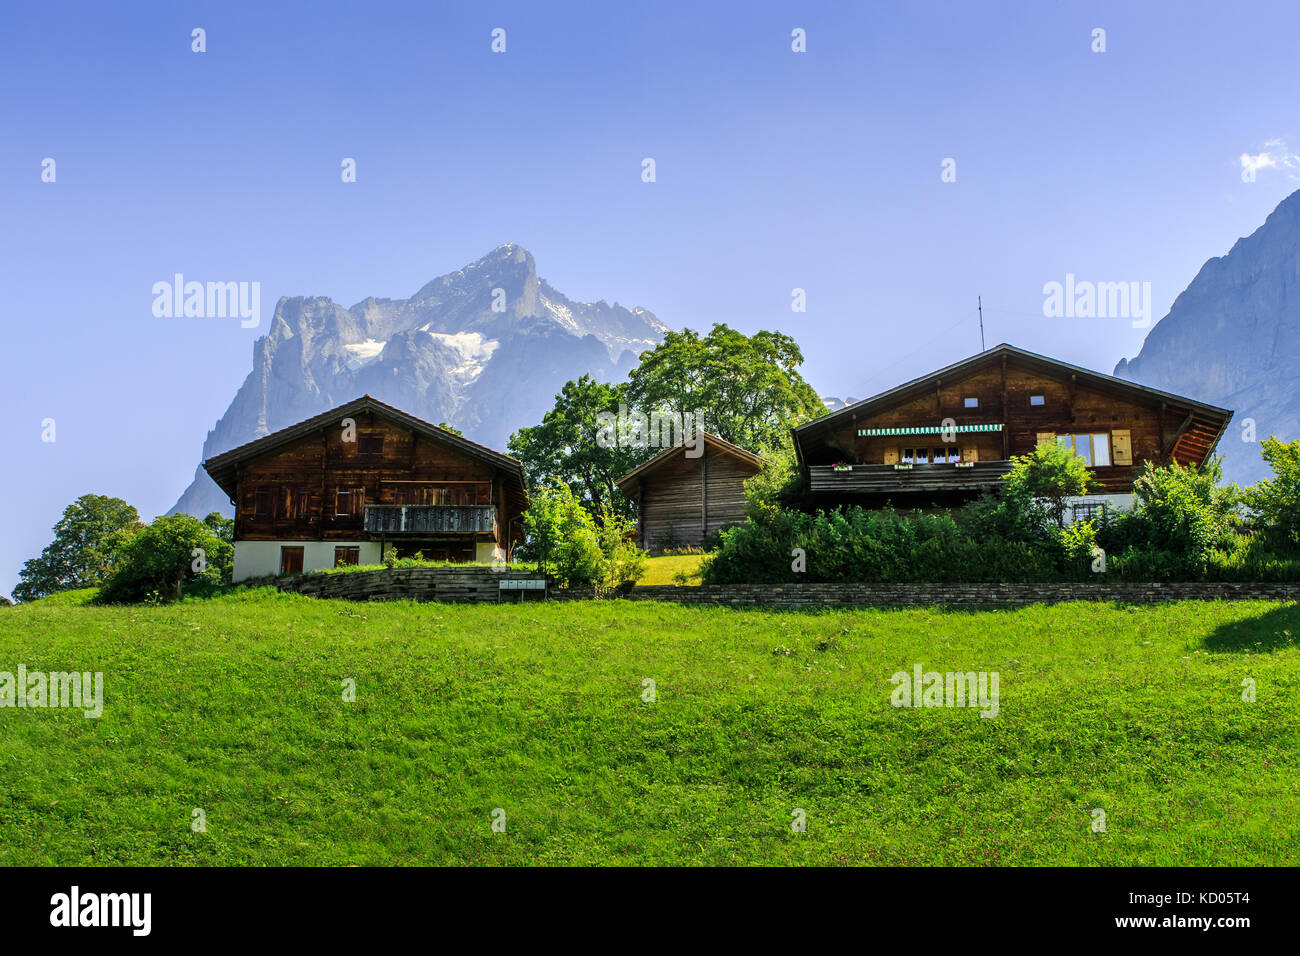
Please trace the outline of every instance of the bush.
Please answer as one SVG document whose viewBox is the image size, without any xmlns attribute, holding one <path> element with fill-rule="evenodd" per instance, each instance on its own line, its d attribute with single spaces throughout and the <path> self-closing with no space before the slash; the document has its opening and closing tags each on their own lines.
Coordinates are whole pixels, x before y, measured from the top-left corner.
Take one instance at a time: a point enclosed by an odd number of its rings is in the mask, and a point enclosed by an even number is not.
<svg viewBox="0 0 1300 956">
<path fill-rule="evenodd" d="M 1059 528 L 1064 526 L 1065 501 L 1069 498 L 1084 495 L 1095 489 L 1095 484 L 1082 459 L 1055 441 L 1038 445 L 1029 455 L 1013 457 L 1010 472 L 1003 477 L 1002 499 L 1018 516 L 1034 524 L 1044 509 Z"/>
<path fill-rule="evenodd" d="M 793 512 L 770 513 L 724 532 L 720 549 L 702 565 L 703 583 L 843 582 L 976 581 L 1012 580 L 1049 581 L 1065 577 L 1069 556 L 1062 534 L 1037 541 L 1011 541 L 995 536 L 976 538 L 949 513 L 897 513 L 891 509 L 873 510 L 856 507 L 809 514 Z M 803 549 L 804 571 L 797 570 L 796 549 Z M 1073 547 L 1089 552 L 1093 544 L 1090 537 Z M 1081 576 L 1088 566 L 1074 561 L 1074 576 Z"/>
<path fill-rule="evenodd" d="M 600 527 L 565 483 L 553 480 L 550 484 L 534 491 L 529 508 L 524 517 L 525 542 L 518 551 L 523 559 L 536 561 L 539 570 L 552 575 L 561 586 L 597 585 L 614 586 L 635 583 L 645 572 L 645 554 L 630 541 L 632 526 L 630 521 L 607 510 L 602 511 L 603 523 Z"/>
<path fill-rule="evenodd" d="M 98 599 L 102 603 L 124 603 L 179 600 L 187 593 L 196 596 L 212 593 L 222 586 L 232 559 L 232 546 L 216 535 L 207 524 L 189 515 L 180 514 L 159 517 L 124 543 L 116 553 L 114 569 L 101 588 Z"/>
<path fill-rule="evenodd" d="M 644 576 L 646 569 L 647 553 L 634 544 L 635 526 L 631 520 L 608 509 L 604 509 L 598 536 L 599 546 L 604 558 L 602 583 L 609 587 L 621 587 L 633 585 Z"/>
<path fill-rule="evenodd" d="M 1271 437 L 1262 443 L 1262 456 L 1273 469 L 1274 478 L 1262 480 L 1245 493 L 1245 502 L 1262 525 L 1268 542 L 1280 553 L 1291 556 L 1300 555 L 1300 440 L 1283 443 Z"/>
<path fill-rule="evenodd" d="M 1240 491 L 1234 486 L 1218 487 L 1222 467 L 1214 460 L 1204 470 L 1175 464 L 1157 467 L 1148 462 L 1134 485 L 1135 507 L 1107 519 L 1098 538 L 1103 549 L 1116 556 L 1116 572 L 1130 580 L 1196 580 L 1205 578 L 1216 551 L 1232 546 L 1231 534 L 1239 521 Z"/>
<path fill-rule="evenodd" d="M 1272 441 L 1266 451 L 1279 478 L 1246 495 L 1257 514 L 1275 522 L 1259 532 L 1246 533 L 1240 520 L 1241 492 L 1234 485 L 1220 486 L 1221 468 L 1217 460 L 1202 468 L 1146 465 L 1134 486 L 1134 507 L 1128 512 L 1103 511 L 1099 519 L 1063 524 L 1064 500 L 1088 485 L 1077 477 L 1079 461 L 1057 446 L 1044 446 L 1016 461 L 998 496 L 986 495 L 954 512 L 900 514 L 889 508 L 869 511 L 859 507 L 808 514 L 766 506 L 752 508 L 746 524 L 722 532 L 718 550 L 702 565 L 703 583 L 1016 581 L 1032 582 L 1097 580 L 1093 567 L 1100 547 L 1105 553 L 1105 575 L 1133 581 L 1212 580 L 1300 580 L 1300 545 L 1291 548 L 1300 518 L 1286 510 L 1293 496 L 1300 497 L 1300 441 L 1292 448 Z M 797 570 L 796 548 L 803 550 L 803 570 Z"/>
</svg>

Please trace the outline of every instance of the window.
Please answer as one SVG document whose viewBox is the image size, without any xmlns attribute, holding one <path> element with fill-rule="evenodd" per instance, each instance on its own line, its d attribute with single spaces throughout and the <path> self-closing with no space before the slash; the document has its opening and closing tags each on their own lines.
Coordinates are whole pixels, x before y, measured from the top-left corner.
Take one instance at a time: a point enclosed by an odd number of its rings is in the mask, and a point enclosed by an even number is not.
<svg viewBox="0 0 1300 956">
<path fill-rule="evenodd" d="M 1030 406 L 1045 406 L 1045 396 L 1041 395 L 1031 395 L 1029 400 Z"/>
<path fill-rule="evenodd" d="M 1099 517 L 1104 513 L 1106 506 L 1104 502 L 1086 502 L 1072 505 L 1072 521 L 1088 520 L 1095 517 Z"/>
<path fill-rule="evenodd" d="M 271 486 L 259 486 L 255 492 L 255 499 L 254 518 L 269 519 L 274 517 L 275 489 Z"/>
<path fill-rule="evenodd" d="M 961 460 L 959 447 L 944 447 L 932 448 L 902 448 L 900 460 L 905 463 L 913 463 L 917 464 L 956 462 Z"/>
<path fill-rule="evenodd" d="M 334 567 L 359 565 L 359 546 L 336 546 L 334 550 Z"/>
<path fill-rule="evenodd" d="M 275 520 L 309 518 L 311 513 L 310 494 L 304 489 L 280 485 L 262 485 L 257 488 L 255 494 L 254 517 L 258 519 Z"/>
<path fill-rule="evenodd" d="M 361 455 L 382 455 L 384 438 L 383 433 L 364 433 L 358 436 L 358 450 Z"/>
<path fill-rule="evenodd" d="M 336 504 L 335 513 L 336 517 L 346 516 L 351 517 L 360 516 L 364 509 L 364 488 L 357 487 L 355 488 L 339 488 L 336 494 Z"/>
<path fill-rule="evenodd" d="M 302 573 L 304 562 L 304 546 L 281 546 L 280 575 Z"/>
<path fill-rule="evenodd" d="M 310 502 L 308 493 L 304 490 L 291 488 L 286 488 L 284 496 L 284 517 L 291 519 L 301 519 L 310 517 Z"/>
<path fill-rule="evenodd" d="M 1110 465 L 1110 452 L 1109 435 L 1105 433 L 1062 435 L 1056 436 L 1058 443 L 1070 450 L 1092 467 L 1105 467 Z"/>
<path fill-rule="evenodd" d="M 979 399 L 976 397 L 965 397 L 963 400 L 963 404 L 965 408 L 979 408 Z"/>
</svg>

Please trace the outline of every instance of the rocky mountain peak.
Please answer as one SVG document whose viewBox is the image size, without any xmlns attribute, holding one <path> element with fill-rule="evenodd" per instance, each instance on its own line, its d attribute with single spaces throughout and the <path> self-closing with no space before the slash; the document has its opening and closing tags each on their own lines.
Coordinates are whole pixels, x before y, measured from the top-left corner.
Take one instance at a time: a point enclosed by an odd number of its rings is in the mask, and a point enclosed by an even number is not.
<svg viewBox="0 0 1300 956">
<path fill-rule="evenodd" d="M 367 297 L 349 309 L 319 295 L 280 298 L 266 335 L 254 342 L 253 369 L 203 444 L 204 459 L 317 414 L 365 392 L 430 422 L 449 421 L 473 440 L 502 451 L 511 432 L 539 421 L 563 383 L 587 373 L 600 380 L 620 380 L 636 363 L 638 354 L 660 342 L 668 328 L 647 310 L 572 301 L 538 277 L 534 256 L 521 246 L 508 242 L 460 269 L 429 281 L 408 299 Z M 233 509 L 201 467 L 173 509 L 202 516 L 214 510 L 229 514 Z"/>
<path fill-rule="evenodd" d="M 1234 410 L 1234 419 L 1219 445 L 1227 478 L 1249 484 L 1268 474 L 1256 440 L 1274 434 L 1287 440 L 1300 436 L 1300 392 L 1295 385 L 1295 370 L 1300 359 L 1300 194 L 1298 190 L 1282 201 L 1254 233 L 1237 241 L 1226 255 L 1209 259 L 1166 314 L 1152 329 L 1136 357 L 1119 361 L 1114 375 Z"/>
</svg>

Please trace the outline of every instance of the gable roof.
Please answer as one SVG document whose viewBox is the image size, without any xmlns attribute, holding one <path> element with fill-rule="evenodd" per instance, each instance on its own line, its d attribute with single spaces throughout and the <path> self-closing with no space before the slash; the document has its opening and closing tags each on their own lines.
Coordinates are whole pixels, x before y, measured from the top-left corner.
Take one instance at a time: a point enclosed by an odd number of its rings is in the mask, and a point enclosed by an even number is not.
<svg viewBox="0 0 1300 956">
<path fill-rule="evenodd" d="M 521 490 L 527 489 L 522 463 L 518 460 L 410 415 L 367 394 L 350 402 L 215 456 L 203 462 L 203 467 L 223 491 L 233 498 L 236 490 L 237 467 L 247 461 L 280 449 L 335 425 L 343 418 L 370 412 L 408 429 L 414 433 L 453 449 L 469 457 L 501 470 L 519 482 Z"/>
<path fill-rule="evenodd" d="M 667 448 L 644 463 L 615 480 L 615 484 L 627 494 L 629 486 L 634 485 L 646 475 L 658 470 L 678 455 L 685 453 L 685 445 L 675 445 Z M 764 467 L 766 460 L 760 456 L 710 433 L 704 432 L 703 436 L 706 446 L 711 446 L 720 451 L 754 467 L 756 472 Z"/>
<path fill-rule="evenodd" d="M 945 380 L 971 372 L 1005 358 L 1014 358 L 1023 366 L 1033 367 L 1050 374 L 1074 376 L 1078 381 L 1102 390 L 1144 399 L 1153 403 L 1164 403 L 1188 409 L 1214 421 L 1222 421 L 1212 449 L 1233 415 L 1232 411 L 1084 368 L 1019 348 L 1005 342 L 987 350 L 821 417 L 812 420 L 792 430 L 801 459 L 800 441 L 838 426 L 845 419 L 871 413 L 932 390 L 937 380 Z"/>
</svg>

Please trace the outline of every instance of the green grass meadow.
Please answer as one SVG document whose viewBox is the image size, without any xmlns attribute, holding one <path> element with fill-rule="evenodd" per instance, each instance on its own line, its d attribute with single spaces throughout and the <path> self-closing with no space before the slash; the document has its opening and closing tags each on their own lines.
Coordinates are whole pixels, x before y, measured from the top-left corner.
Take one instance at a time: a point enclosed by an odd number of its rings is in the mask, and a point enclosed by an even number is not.
<svg viewBox="0 0 1300 956">
<path fill-rule="evenodd" d="M 1293 604 L 1192 602 L 1141 607 L 1086 603 L 975 611 L 923 609 L 780 612 L 619 601 L 493 606 L 334 602 L 252 590 L 169 606 L 104 608 L 79 603 L 85 593 L 0 610 L 0 671 L 103 671 L 105 710 L 97 721 L 70 710 L 0 709 L 0 865 L 800 864 L 935 865 L 1295 865 L 1300 859 L 1300 613 Z M 976 708 L 895 709 L 888 677 L 917 663 L 936 671 L 998 671 L 999 715 L 985 720 Z M 1105 810 L 1106 832 L 1093 832 L 1093 809 Z M 191 829 L 194 809 L 205 811 L 206 833 Z M 343 701 L 344 679 L 356 681 L 356 702 Z M 1242 701 L 1244 678 L 1255 681 L 1256 700 Z M 806 814 L 806 833 L 791 830 L 796 809 Z M 505 832 L 492 830 L 496 809 L 504 810 Z M 654 680 L 655 703 L 644 702 L 646 678 Z"/>
</svg>

